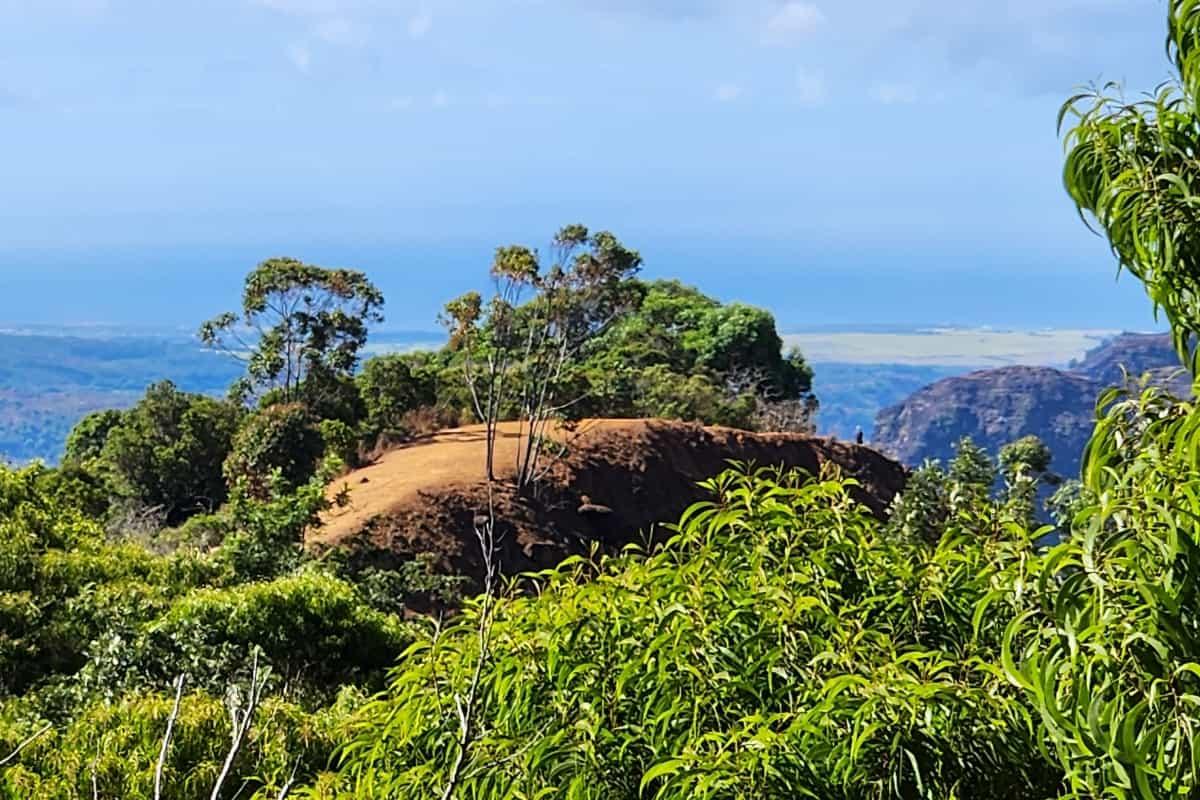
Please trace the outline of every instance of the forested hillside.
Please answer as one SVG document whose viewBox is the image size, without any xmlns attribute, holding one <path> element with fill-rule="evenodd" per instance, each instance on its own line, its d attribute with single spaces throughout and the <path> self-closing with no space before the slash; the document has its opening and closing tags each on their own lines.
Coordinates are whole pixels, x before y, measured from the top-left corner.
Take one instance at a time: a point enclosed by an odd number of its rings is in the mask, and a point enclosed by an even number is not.
<svg viewBox="0 0 1200 800">
<path fill-rule="evenodd" d="M 805 442 L 815 404 L 810 371 L 799 352 L 785 351 L 770 314 L 745 305 L 723 305 L 680 283 L 639 281 L 640 256 L 610 235 L 570 225 L 555 238 L 555 262 L 545 264 L 527 247 L 500 248 L 491 272 L 504 290 L 488 301 L 471 294 L 448 303 L 444 319 L 450 344 L 435 350 L 369 356 L 371 329 L 383 321 L 384 298 L 364 273 L 283 259 L 265 261 L 247 275 L 241 308 L 212 318 L 197 334 L 210 353 L 184 343 L 17 336 L 27 351 L 46 351 L 19 379 L 92 381 L 109 392 L 138 384 L 147 369 L 163 368 L 204 391 L 187 391 L 168 379 L 154 382 L 129 405 L 88 413 L 69 431 L 61 466 L 0 469 L 0 791 L 11 797 L 75 797 L 81 792 L 120 797 L 280 795 L 330 769 L 352 711 L 380 689 L 428 620 L 412 615 L 436 610 L 455 619 L 469 589 L 498 591 L 502 573 L 466 565 L 491 564 L 510 523 L 498 506 L 546 520 L 559 513 L 547 471 L 571 463 L 584 470 L 590 461 L 549 442 L 547 424 L 574 430 L 587 415 L 646 416 L 800 432 L 795 439 L 758 445 L 765 454 L 790 441 L 792 463 L 867 463 L 889 464 L 874 503 L 879 510 L 903 482 L 898 465 Z M 485 514 L 496 544 L 456 561 L 431 545 L 387 552 L 322 542 L 322 521 L 349 508 L 360 479 L 344 472 L 440 429 L 462 423 L 483 423 L 477 464 L 487 500 L 464 494 L 468 547 L 473 515 Z M 682 426 L 678 452 L 697 460 L 690 478 L 672 472 L 673 495 L 660 477 L 638 490 L 658 492 L 664 519 L 679 512 L 694 494 L 693 482 L 718 469 L 736 450 L 710 443 L 702 455 L 689 437 L 716 437 L 698 426 Z M 637 531 L 614 531 L 610 542 L 580 540 L 590 524 L 532 534 L 560 554 L 618 553 Z M 494 430 L 517 420 L 515 465 L 494 463 Z M 202 385 L 190 367 L 203 359 L 236 367 L 227 386 Z M 98 352 L 126 354 L 107 371 L 90 376 L 77 362 Z M 573 494 L 580 515 L 628 517 Z M 610 486 L 638 473 L 635 462 L 611 466 Z M 610 443 L 641 461 L 655 453 L 630 449 L 622 434 Z M 496 561 L 508 581 L 518 562 Z M 162 713 L 172 732 L 157 731 Z"/>
<path fill-rule="evenodd" d="M 82 416 L 100 409 L 131 406 L 149 384 L 169 378 L 189 391 L 204 393 L 222 392 L 240 371 L 237 365 L 218 355 L 202 350 L 194 339 L 176 335 L 97 335 L 90 337 L 71 335 L 56 336 L 33 333 L 0 333 L 0 458 L 23 463 L 39 457 L 53 463 L 59 459 L 69 430 Z"/>
</svg>

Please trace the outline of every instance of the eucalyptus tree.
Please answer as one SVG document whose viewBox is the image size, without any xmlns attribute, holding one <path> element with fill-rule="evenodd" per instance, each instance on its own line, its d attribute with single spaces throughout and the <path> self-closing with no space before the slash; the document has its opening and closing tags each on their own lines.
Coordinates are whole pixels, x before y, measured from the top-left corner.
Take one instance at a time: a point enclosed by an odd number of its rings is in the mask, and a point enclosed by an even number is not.
<svg viewBox="0 0 1200 800">
<path fill-rule="evenodd" d="M 633 304 L 629 281 L 641 267 L 641 255 L 625 247 L 611 232 L 591 232 L 582 225 L 568 225 L 555 234 L 548 263 L 536 250 L 521 245 L 498 248 L 490 271 L 496 291 L 487 303 L 477 291 L 461 296 L 448 304 L 441 319 L 450 334 L 450 347 L 459 353 L 462 373 L 477 418 L 485 425 L 487 442 L 487 473 L 490 481 L 497 477 L 494 459 L 496 434 L 500 420 L 516 420 L 520 426 L 518 454 L 514 468 L 519 491 L 534 484 L 550 423 L 582 398 L 579 370 L 585 353 Z"/>
<path fill-rule="evenodd" d="M 289 258 L 273 258 L 259 264 L 246 278 L 240 312 L 226 312 L 203 324 L 198 333 L 203 344 L 225 352 L 246 363 L 247 375 L 234 389 L 241 395 L 273 392 L 273 399 L 285 403 L 312 400 L 305 393 L 318 393 L 353 375 L 372 323 L 382 322 L 383 295 L 364 273 L 347 269 L 328 269 Z"/>
</svg>

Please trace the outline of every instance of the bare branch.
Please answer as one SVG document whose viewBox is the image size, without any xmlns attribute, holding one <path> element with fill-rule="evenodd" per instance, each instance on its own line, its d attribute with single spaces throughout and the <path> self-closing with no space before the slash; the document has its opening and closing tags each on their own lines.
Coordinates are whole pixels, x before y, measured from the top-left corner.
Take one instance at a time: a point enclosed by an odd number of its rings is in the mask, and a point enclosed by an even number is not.
<svg viewBox="0 0 1200 800">
<path fill-rule="evenodd" d="M 295 784 L 296 777 L 298 772 L 302 757 L 298 757 L 293 767 L 291 774 L 288 779 L 281 788 L 275 800 L 286 800 Z"/>
<path fill-rule="evenodd" d="M 563 402 L 564 384 L 578 355 L 584 351 L 590 339 L 598 335 L 622 313 L 604 292 L 626 271 L 605 273 L 582 256 L 567 264 L 578 248 L 590 245 L 595 251 L 600 245 L 578 226 L 571 226 L 562 240 L 556 239 L 551 251 L 556 259 L 548 272 L 523 260 L 519 268 L 511 270 L 498 259 L 492 273 L 496 292 L 480 327 L 491 335 L 476 354 L 470 327 L 460 323 L 460 337 L 465 347 L 463 371 L 478 416 L 485 427 L 488 513 L 476 519 L 475 532 L 481 548 L 485 577 L 477 626 L 478 654 L 468 685 L 454 696 L 453 712 L 457 721 L 457 746 L 440 798 L 452 800 L 460 784 L 478 734 L 483 677 L 490 660 L 498 578 L 495 494 L 495 458 L 500 418 L 510 408 L 516 408 L 516 492 L 521 493 L 546 473 L 540 468 L 553 420 L 583 398 Z M 478 322 L 480 301 L 474 295 L 469 322 Z"/>
<path fill-rule="evenodd" d="M 100 748 L 100 743 L 98 740 L 97 744 L 96 757 L 92 762 L 89 769 L 90 775 L 90 780 L 92 788 L 92 796 L 93 800 L 99 800 L 100 796 L 98 779 L 96 771 L 101 755 Z"/>
<path fill-rule="evenodd" d="M 22 751 L 51 730 L 53 726 L 46 724 L 45 726 L 28 738 L 23 741 L 7 756 L 0 760 L 0 768 L 5 767 L 17 759 Z"/>
<path fill-rule="evenodd" d="M 481 547 L 485 573 L 483 598 L 477 632 L 479 651 L 465 697 L 461 695 L 454 696 L 455 710 L 459 725 L 459 733 L 455 758 L 447 778 L 447 782 L 440 796 L 442 800 L 452 800 L 460 782 L 475 732 L 480 688 L 484 669 L 490 658 L 490 639 L 494 617 L 495 591 L 497 574 L 495 524 L 496 519 L 494 499 L 493 481 L 488 481 L 488 515 L 484 522 L 475 526 L 476 535 Z"/>
<path fill-rule="evenodd" d="M 467 773 L 468 778 L 486 774 L 498 768 L 516 761 L 534 747 L 543 741 L 543 737 L 554 727 L 551 723 L 541 726 L 533 736 L 528 737 L 526 744 L 502 757 L 495 758 L 486 763 L 480 764 Z"/>
<path fill-rule="evenodd" d="M 154 800 L 162 800 L 162 784 L 163 774 L 171 740 L 173 735 L 175 724 L 178 718 L 185 681 L 185 676 L 181 674 L 177 678 L 175 682 L 176 691 L 172 710 L 168 718 L 166 729 L 162 742 L 155 772 L 154 795 Z"/>
<path fill-rule="evenodd" d="M 256 648 L 253 657 L 252 671 L 244 706 L 235 689 L 231 689 L 227 702 L 231 720 L 232 736 L 231 744 L 209 800 L 219 800 L 222 788 L 228 778 L 234 762 L 242 748 L 252 725 L 254 715 L 260 703 L 267 681 L 267 675 L 260 676 L 258 660 L 260 651 Z"/>
</svg>

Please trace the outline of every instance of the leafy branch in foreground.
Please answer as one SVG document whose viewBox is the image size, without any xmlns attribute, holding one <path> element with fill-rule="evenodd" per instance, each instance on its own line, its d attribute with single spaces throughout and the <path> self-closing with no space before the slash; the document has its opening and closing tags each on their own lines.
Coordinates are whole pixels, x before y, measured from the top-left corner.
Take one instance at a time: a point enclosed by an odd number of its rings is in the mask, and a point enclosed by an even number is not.
<svg viewBox="0 0 1200 800">
<path fill-rule="evenodd" d="M 1064 771 L 1065 797 L 1163 798 L 1196 796 L 1200 789 L 1200 744 L 1195 740 L 1200 716 L 1200 492 L 1200 412 L 1194 402 L 1179 402 L 1155 389 L 1109 391 L 1099 401 L 1099 421 L 1085 456 L 1083 484 L 1068 501 L 1071 534 L 1044 557 L 1041 577 L 1029 589 L 1044 598 L 1038 606 L 1009 622 L 1001 658 L 1007 679 L 1024 690 L 1042 725 L 1045 752 Z M 1067 135 L 1066 186 L 1082 215 L 1106 235 L 1120 264 L 1142 282 L 1156 309 L 1164 311 L 1181 357 L 1190 363 L 1194 379 L 1200 375 L 1193 345 L 1200 328 L 1200 164 L 1195 157 L 1200 141 L 1200 1 L 1170 0 L 1168 48 L 1178 71 L 1176 79 L 1141 101 L 1127 102 L 1114 84 L 1077 95 L 1065 104 L 1060 120 L 1075 119 Z"/>
<path fill-rule="evenodd" d="M 51 731 L 52 725 L 46 724 L 37 731 L 23 740 L 6 756 L 0 760 L 0 769 L 17 759 L 23 750 Z"/>
<path fill-rule="evenodd" d="M 1200 417 L 1193 403 L 1181 403 L 1151 387 L 1138 396 L 1112 389 L 1101 401 L 1102 416 L 1090 446 L 1085 469 L 1085 501 L 1074 511 L 1073 534 L 1045 555 L 1041 578 L 1031 589 L 1044 598 L 1037 608 L 1011 622 L 1005 637 L 1002 663 L 1010 680 L 1024 689 L 1043 722 L 1047 751 L 1061 766 L 1072 797 L 1190 797 L 1200 790 L 1200 743 L 1194 738 L 1200 710 L 1200 633 L 1196 612 L 1200 607 L 1200 469 L 1195 454 L 1200 435 Z"/>
</svg>

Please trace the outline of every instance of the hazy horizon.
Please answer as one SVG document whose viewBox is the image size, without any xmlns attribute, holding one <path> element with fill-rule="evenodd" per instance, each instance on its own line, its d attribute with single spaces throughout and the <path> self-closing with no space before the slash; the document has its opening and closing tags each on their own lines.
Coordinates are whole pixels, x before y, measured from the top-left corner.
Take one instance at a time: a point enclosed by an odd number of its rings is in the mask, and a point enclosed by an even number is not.
<svg viewBox="0 0 1200 800">
<path fill-rule="evenodd" d="M 1006 265 L 1003 256 L 962 251 L 913 265 L 914 248 L 897 247 L 895 252 L 809 247 L 765 241 L 645 242 L 629 236 L 624 239 L 646 256 L 646 278 L 679 278 L 724 301 L 741 301 L 771 309 L 786 332 L 835 327 L 858 330 L 890 326 L 911 327 L 937 325 L 1023 329 L 1068 328 L 1159 330 L 1141 286 L 1127 275 L 1118 280 L 1109 254 L 1101 248 L 1085 247 L 1092 264 L 1066 262 L 1055 270 L 1025 259 Z M 484 288 L 492 250 L 499 242 L 367 245 L 350 242 L 287 246 L 277 243 L 238 246 L 204 245 L 174 248 L 115 248 L 70 252 L 46 250 L 0 251 L 0 322 L 7 324 L 98 324 L 189 329 L 213 315 L 236 306 L 245 273 L 266 256 L 289 255 L 328 266 L 344 266 L 365 270 L 387 297 L 385 330 L 437 331 L 437 314 L 446 301 L 469 289 Z M 538 237 L 509 239 L 537 245 Z"/>
</svg>

